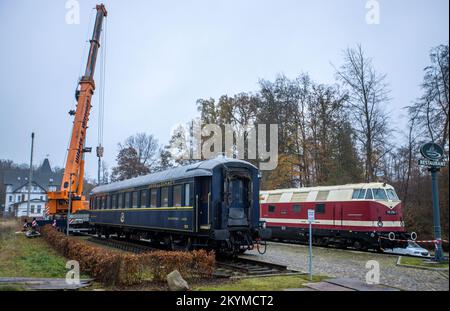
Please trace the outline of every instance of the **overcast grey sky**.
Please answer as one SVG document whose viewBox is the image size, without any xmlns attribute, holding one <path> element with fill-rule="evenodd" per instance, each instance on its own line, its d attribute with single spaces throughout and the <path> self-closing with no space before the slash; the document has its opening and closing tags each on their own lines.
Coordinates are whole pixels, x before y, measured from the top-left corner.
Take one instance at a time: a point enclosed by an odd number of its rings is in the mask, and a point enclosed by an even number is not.
<svg viewBox="0 0 450 311">
<path fill-rule="evenodd" d="M 400 131 L 405 123 L 403 107 L 419 96 L 424 67 L 429 63 L 428 53 L 431 47 L 441 44 L 448 44 L 449 4 L 448 0 L 380 0 L 380 23 L 372 26 L 366 23 L 366 0 L 322 0 L 318 1 L 282 0 L 173 0 L 155 1 L 112 0 L 104 2 L 109 12 L 108 21 L 107 68 L 104 137 L 105 159 L 110 166 L 114 166 L 118 142 L 137 132 L 152 133 L 165 145 L 174 124 L 186 122 L 197 114 L 195 103 L 197 99 L 257 90 L 259 78 L 272 80 L 280 73 L 292 78 L 302 72 L 308 72 L 317 82 L 334 83 L 334 70 L 330 63 L 338 65 L 342 64 L 342 50 L 360 43 L 368 56 L 372 57 L 376 70 L 386 73 L 392 92 L 391 108 L 393 124 Z M 52 165 L 62 166 L 72 124 L 67 111 L 75 107 L 74 92 L 81 67 L 85 66 L 82 56 L 92 31 L 93 8 L 98 1 L 80 0 L 80 23 L 76 25 L 65 24 L 66 0 L 0 0 L 0 158 L 13 160 L 20 163 L 29 162 L 30 132 L 36 132 L 35 162 L 41 162 L 48 153 Z M 97 141 L 98 91 L 95 95 L 86 145 L 96 147 Z M 96 156 L 87 154 L 87 174 L 92 177 L 96 176 Z"/>
</svg>

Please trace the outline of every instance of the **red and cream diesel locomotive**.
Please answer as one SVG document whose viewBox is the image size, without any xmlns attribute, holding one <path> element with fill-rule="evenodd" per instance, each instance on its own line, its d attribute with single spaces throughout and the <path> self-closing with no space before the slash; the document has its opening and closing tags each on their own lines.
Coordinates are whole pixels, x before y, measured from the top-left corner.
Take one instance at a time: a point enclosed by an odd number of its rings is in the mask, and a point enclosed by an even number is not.
<svg viewBox="0 0 450 311">
<path fill-rule="evenodd" d="M 272 239 L 298 241 L 307 241 L 309 232 L 308 209 L 315 209 L 315 220 L 313 224 L 313 242 L 317 245 L 336 245 L 344 247 L 352 246 L 356 249 L 380 249 L 400 246 L 398 240 L 416 239 L 415 233 L 406 233 L 403 217 L 402 204 L 393 187 L 385 183 L 362 183 L 330 186 L 311 187 L 260 191 L 260 216 L 266 227 L 272 229 Z"/>
</svg>

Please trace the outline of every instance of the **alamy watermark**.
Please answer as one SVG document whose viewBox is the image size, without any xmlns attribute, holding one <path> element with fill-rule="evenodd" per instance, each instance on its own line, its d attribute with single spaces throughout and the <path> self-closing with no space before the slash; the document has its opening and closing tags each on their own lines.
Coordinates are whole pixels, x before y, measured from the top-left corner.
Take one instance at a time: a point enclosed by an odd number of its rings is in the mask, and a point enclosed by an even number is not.
<svg viewBox="0 0 450 311">
<path fill-rule="evenodd" d="M 380 265 L 378 261 L 374 260 L 369 260 L 368 262 L 367 260 L 365 267 L 370 270 L 366 273 L 366 283 L 370 285 L 377 284 L 379 284 L 380 280 Z"/>
<path fill-rule="evenodd" d="M 79 285 L 80 283 L 80 266 L 78 261 L 74 260 L 68 260 L 66 264 L 65 268 L 70 270 L 66 273 L 66 284 L 71 285 Z"/>
<path fill-rule="evenodd" d="M 79 1 L 75 0 L 67 0 L 65 4 L 66 13 L 65 18 L 66 23 L 70 25 L 76 24 L 80 24 L 80 5 Z"/>
<path fill-rule="evenodd" d="M 366 3 L 365 7 L 367 11 L 365 17 L 366 23 L 370 25 L 376 24 L 376 25 L 380 24 L 380 4 L 378 0 L 368 0 Z"/>
<path fill-rule="evenodd" d="M 278 124 L 237 125 L 227 124 L 222 125 L 214 124 L 202 124 L 193 120 L 190 125 L 179 125 L 174 128 L 172 138 L 169 149 L 171 153 L 175 158 L 185 160 L 190 160 L 211 159 L 221 155 L 231 158 L 235 158 L 245 160 L 258 160 L 260 170 L 274 170 L 278 165 Z"/>
</svg>

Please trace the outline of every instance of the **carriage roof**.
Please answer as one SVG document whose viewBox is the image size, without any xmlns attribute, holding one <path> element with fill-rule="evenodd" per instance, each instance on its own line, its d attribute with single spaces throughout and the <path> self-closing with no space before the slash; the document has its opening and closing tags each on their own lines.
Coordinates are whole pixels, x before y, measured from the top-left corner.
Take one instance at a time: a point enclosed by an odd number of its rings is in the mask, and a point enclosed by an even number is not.
<svg viewBox="0 0 450 311">
<path fill-rule="evenodd" d="M 162 171 L 125 180 L 95 187 L 91 192 L 92 194 L 116 191 L 120 190 L 133 188 L 152 184 L 181 179 L 203 176 L 211 176 L 213 169 L 218 166 L 230 164 L 238 164 L 241 166 L 251 167 L 256 169 L 257 168 L 248 162 L 241 160 L 222 157 L 218 157 L 213 159 L 202 161 L 188 165 L 181 166 Z"/>
</svg>

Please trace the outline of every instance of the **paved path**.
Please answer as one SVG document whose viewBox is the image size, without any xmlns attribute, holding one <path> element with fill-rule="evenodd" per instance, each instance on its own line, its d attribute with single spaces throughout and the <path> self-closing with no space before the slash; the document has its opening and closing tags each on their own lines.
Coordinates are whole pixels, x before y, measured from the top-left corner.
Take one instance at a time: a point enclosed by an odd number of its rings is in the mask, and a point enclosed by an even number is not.
<svg viewBox="0 0 450 311">
<path fill-rule="evenodd" d="M 436 271 L 397 266 L 396 264 L 398 257 L 391 255 L 330 248 L 317 247 L 313 247 L 313 273 L 327 276 L 343 278 L 351 278 L 364 281 L 369 270 L 365 264 L 370 260 L 374 260 L 379 263 L 380 271 L 380 283 L 406 290 L 449 290 L 449 271 Z M 269 242 L 266 254 L 260 255 L 256 250 L 245 253 L 244 257 L 254 258 L 265 261 L 287 265 L 291 269 L 307 272 L 308 268 L 308 246 Z"/>
</svg>

